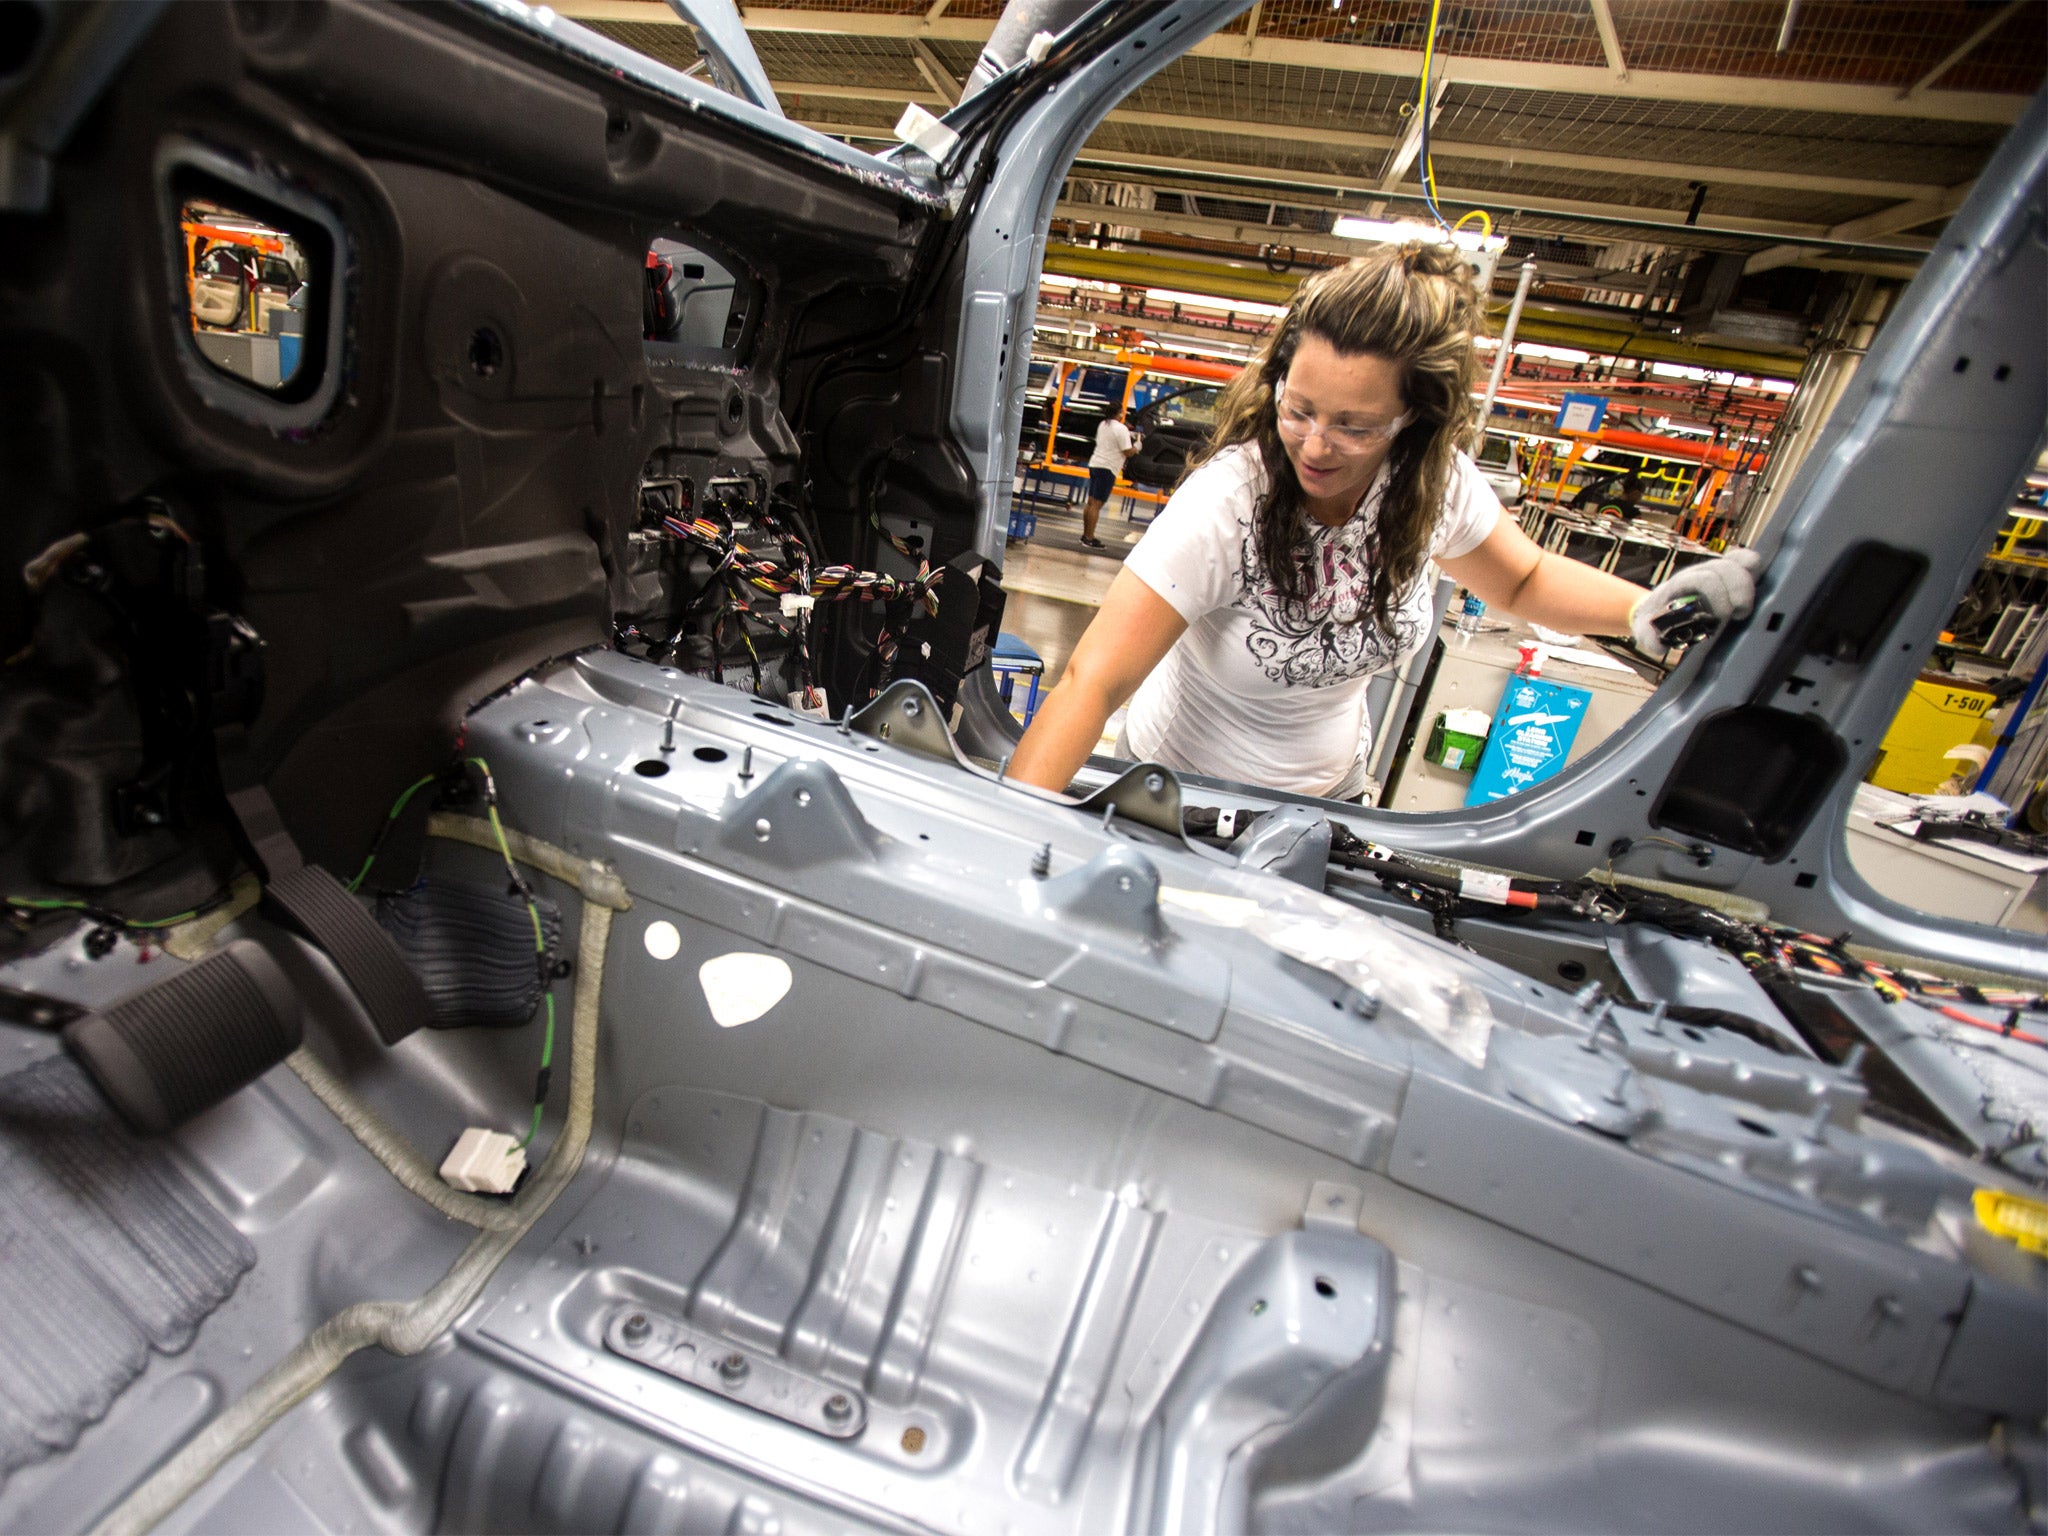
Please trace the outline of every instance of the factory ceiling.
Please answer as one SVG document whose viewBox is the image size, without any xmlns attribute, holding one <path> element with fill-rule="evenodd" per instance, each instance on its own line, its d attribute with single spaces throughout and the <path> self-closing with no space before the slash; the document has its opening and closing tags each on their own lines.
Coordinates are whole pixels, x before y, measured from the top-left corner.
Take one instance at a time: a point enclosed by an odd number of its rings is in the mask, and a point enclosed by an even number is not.
<svg viewBox="0 0 2048 1536">
<path fill-rule="evenodd" d="M 1901 279 L 1911 274 L 2042 77 L 2048 56 L 2048 7 L 2035 0 L 1459 0 L 1441 5 L 1429 131 L 1440 205 L 1450 219 L 1480 208 L 1514 241 L 1509 257 L 1536 256 L 1546 283 L 1577 282 L 1583 294 L 1608 300 L 1655 270 L 1676 280 L 1676 255 L 1739 254 L 1749 275 L 1788 265 Z M 1422 217 L 1417 103 L 1428 0 L 1264 0 L 1141 87 L 1097 129 L 1081 153 L 1055 218 L 1055 239 L 1310 270 L 1356 248 L 1329 232 L 1337 216 Z M 1000 0 L 801 0 L 741 9 L 752 40 L 791 118 L 879 148 L 908 101 L 941 113 L 952 104 L 1001 8 Z M 558 11 L 672 66 L 698 64 L 695 36 L 660 0 L 559 0 Z"/>
</svg>

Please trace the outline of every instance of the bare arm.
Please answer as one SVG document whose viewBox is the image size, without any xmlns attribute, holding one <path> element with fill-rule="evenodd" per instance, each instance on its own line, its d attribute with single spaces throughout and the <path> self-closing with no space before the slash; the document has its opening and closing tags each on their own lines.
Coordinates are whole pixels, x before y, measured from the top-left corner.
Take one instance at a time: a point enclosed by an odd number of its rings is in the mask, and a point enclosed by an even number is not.
<svg viewBox="0 0 2048 1536">
<path fill-rule="evenodd" d="M 1438 562 L 1446 573 L 1490 605 L 1547 628 L 1576 633 L 1627 635 L 1632 607 L 1646 593 L 1643 588 L 1592 567 L 1539 549 L 1510 518 L 1503 517 L 1486 540 L 1466 555 Z"/>
<path fill-rule="evenodd" d="M 1127 568 L 1116 575 L 1098 612 L 1079 642 L 1060 681 L 1040 706 L 1010 763 L 1009 777 L 1046 789 L 1062 792 L 1094 748 L 1111 713 L 1127 701 L 1188 626 L 1176 610 Z"/>
</svg>

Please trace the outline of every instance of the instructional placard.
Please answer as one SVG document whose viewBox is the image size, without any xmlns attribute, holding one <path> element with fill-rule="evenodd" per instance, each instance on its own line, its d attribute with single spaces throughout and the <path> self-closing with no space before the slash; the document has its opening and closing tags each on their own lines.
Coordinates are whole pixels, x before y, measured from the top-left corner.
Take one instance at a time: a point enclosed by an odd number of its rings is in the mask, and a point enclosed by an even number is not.
<svg viewBox="0 0 2048 1536">
<path fill-rule="evenodd" d="M 1471 806 L 1497 801 L 1557 774 L 1563 767 L 1592 698 L 1591 690 L 1548 680 L 1510 676 L 1464 804 Z"/>
<path fill-rule="evenodd" d="M 1608 402 L 1603 396 L 1573 392 L 1563 394 L 1555 424 L 1557 430 L 1570 433 L 1597 433 L 1601 428 Z"/>
</svg>

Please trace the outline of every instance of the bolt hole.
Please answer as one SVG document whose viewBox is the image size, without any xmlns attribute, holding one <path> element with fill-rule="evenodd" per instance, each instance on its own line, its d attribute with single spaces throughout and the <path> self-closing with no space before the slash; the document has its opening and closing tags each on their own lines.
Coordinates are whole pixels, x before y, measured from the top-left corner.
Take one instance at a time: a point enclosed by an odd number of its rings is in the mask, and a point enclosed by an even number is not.
<svg viewBox="0 0 2048 1536">
<path fill-rule="evenodd" d="M 1737 1124 L 1743 1128 L 1758 1136 L 1768 1138 L 1775 1138 L 1777 1132 L 1771 1127 L 1763 1123 L 1747 1117 L 1737 1117 Z"/>
<path fill-rule="evenodd" d="M 666 775 L 669 771 L 669 763 L 656 759 L 646 759 L 635 763 L 634 772 L 642 777 L 657 778 Z"/>
<path fill-rule="evenodd" d="M 742 421 L 745 411 L 744 401 L 740 395 L 736 393 L 728 397 L 725 408 L 726 420 L 736 426 Z"/>
<path fill-rule="evenodd" d="M 1569 983 L 1577 984 L 1583 982 L 1587 975 L 1587 967 L 1580 961 L 1568 959 L 1559 962 L 1556 968 L 1560 978 Z"/>
<path fill-rule="evenodd" d="M 2009 378 L 2012 370 L 2010 365 L 2001 363 L 1994 371 L 1994 381 L 2003 382 Z"/>
<path fill-rule="evenodd" d="M 696 760 L 708 763 L 715 763 L 725 761 L 729 755 L 724 749 L 714 746 L 700 746 L 694 750 L 692 755 Z"/>
<path fill-rule="evenodd" d="M 1317 1295 L 1326 1299 L 1334 1299 L 1337 1294 L 1337 1289 L 1333 1282 L 1325 1276 L 1319 1275 L 1314 1278 L 1313 1287 Z"/>
<path fill-rule="evenodd" d="M 1970 359 L 1966 356 L 1959 356 L 1952 368 L 1956 374 L 1965 373 L 1970 365 Z"/>
<path fill-rule="evenodd" d="M 487 378 L 493 376 L 502 366 L 504 359 L 503 343 L 495 331 L 488 327 L 478 327 L 471 336 L 467 352 L 468 364 L 477 376 Z"/>
<path fill-rule="evenodd" d="M 1702 1031 L 1692 1026 L 1682 1026 L 1682 1033 L 1688 1038 L 1697 1042 L 1703 1042 L 1708 1038 Z"/>
<path fill-rule="evenodd" d="M 1596 834 L 1593 830 L 1581 829 L 1576 832 L 1575 841 L 1578 846 L 1592 846 L 1596 840 Z"/>
<path fill-rule="evenodd" d="M 616 144 L 625 139 L 632 130 L 632 120 L 625 112 L 614 110 L 608 114 L 605 125 L 605 138 L 608 143 Z"/>
</svg>

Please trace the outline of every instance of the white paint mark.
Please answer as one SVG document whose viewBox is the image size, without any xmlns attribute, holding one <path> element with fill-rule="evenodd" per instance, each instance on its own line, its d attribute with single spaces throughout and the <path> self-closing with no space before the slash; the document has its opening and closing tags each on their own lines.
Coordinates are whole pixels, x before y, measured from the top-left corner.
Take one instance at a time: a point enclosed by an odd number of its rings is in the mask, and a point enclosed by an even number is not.
<svg viewBox="0 0 2048 1536">
<path fill-rule="evenodd" d="M 648 953 L 656 959 L 664 961 L 674 958 L 681 948 L 681 936 L 676 926 L 665 920 L 658 920 L 648 925 L 643 934 L 643 940 Z"/>
<path fill-rule="evenodd" d="M 767 1013 L 790 991 L 793 978 L 790 966 L 778 957 L 759 953 L 732 952 L 709 959 L 699 967 L 699 979 L 714 1022 L 724 1029 L 752 1022 Z"/>
</svg>

